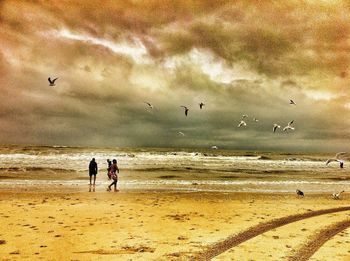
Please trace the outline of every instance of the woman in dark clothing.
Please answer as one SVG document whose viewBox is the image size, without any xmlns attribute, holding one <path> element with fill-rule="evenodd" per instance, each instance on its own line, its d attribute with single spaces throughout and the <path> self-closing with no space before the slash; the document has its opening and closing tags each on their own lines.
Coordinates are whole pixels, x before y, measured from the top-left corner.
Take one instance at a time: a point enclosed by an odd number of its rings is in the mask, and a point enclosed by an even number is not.
<svg viewBox="0 0 350 261">
<path fill-rule="evenodd" d="M 95 186 L 96 176 L 98 171 L 98 167 L 96 162 L 95 159 L 96 158 L 92 158 L 91 162 L 90 160 L 89 168 L 90 184 L 91 187 L 92 183 L 92 176 L 94 176 L 93 186 Z"/>
<path fill-rule="evenodd" d="M 108 158 L 107 160 L 108 167 L 107 170 L 107 175 L 109 180 L 111 180 L 110 172 L 112 164 L 112 163 Z"/>
</svg>

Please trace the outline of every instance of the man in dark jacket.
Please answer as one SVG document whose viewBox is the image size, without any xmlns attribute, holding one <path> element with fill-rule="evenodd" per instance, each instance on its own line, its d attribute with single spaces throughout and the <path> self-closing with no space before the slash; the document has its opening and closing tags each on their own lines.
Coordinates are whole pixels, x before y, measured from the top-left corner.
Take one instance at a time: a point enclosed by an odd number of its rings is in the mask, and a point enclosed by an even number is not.
<svg viewBox="0 0 350 261">
<path fill-rule="evenodd" d="M 90 184 L 91 187 L 92 183 L 92 176 L 94 176 L 93 185 L 94 186 L 95 186 L 96 176 L 98 171 L 98 167 L 96 162 L 95 159 L 96 158 L 92 158 L 91 162 L 90 160 L 89 168 Z"/>
</svg>

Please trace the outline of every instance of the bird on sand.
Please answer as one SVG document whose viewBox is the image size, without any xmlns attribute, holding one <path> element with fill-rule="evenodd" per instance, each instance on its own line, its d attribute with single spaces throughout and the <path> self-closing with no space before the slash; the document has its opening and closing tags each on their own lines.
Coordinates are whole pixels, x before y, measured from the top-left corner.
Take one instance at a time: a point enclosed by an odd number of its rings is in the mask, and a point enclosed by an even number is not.
<svg viewBox="0 0 350 261">
<path fill-rule="evenodd" d="M 291 120 L 293 121 L 289 122 L 287 126 L 283 128 L 283 131 L 292 130 L 296 129 L 295 128 L 291 126 L 293 124 L 294 120 Z"/>
<path fill-rule="evenodd" d="M 290 100 L 290 104 L 292 105 L 296 105 L 296 104 L 291 98 Z"/>
<path fill-rule="evenodd" d="M 201 110 L 205 104 L 202 102 L 200 103 L 199 104 Z"/>
<path fill-rule="evenodd" d="M 241 120 L 239 124 L 238 123 L 238 127 L 245 126 L 247 126 L 246 122 L 242 120 Z"/>
<path fill-rule="evenodd" d="M 218 147 L 214 145 L 215 146 L 210 147 L 213 149 L 218 149 Z"/>
<path fill-rule="evenodd" d="M 342 193 L 346 192 L 344 191 L 345 190 L 341 191 L 338 193 L 333 193 L 332 196 L 333 199 L 338 200 L 340 199 Z"/>
<path fill-rule="evenodd" d="M 148 102 L 143 102 L 146 104 L 147 104 L 150 109 L 153 109 L 154 108 L 152 104 Z"/>
<path fill-rule="evenodd" d="M 304 197 L 304 193 L 300 190 L 298 188 L 296 191 L 297 196 L 300 197 Z"/>
<path fill-rule="evenodd" d="M 277 124 L 274 124 L 273 127 L 273 132 L 274 134 L 277 128 L 281 128 L 281 126 Z"/>
<path fill-rule="evenodd" d="M 182 107 L 185 109 L 185 114 L 187 117 L 189 109 L 185 106 L 179 106 Z"/>
<path fill-rule="evenodd" d="M 58 78 L 58 77 L 52 80 L 51 81 L 51 77 L 48 78 L 49 84 L 49 86 L 55 86 L 55 82 Z"/>
</svg>

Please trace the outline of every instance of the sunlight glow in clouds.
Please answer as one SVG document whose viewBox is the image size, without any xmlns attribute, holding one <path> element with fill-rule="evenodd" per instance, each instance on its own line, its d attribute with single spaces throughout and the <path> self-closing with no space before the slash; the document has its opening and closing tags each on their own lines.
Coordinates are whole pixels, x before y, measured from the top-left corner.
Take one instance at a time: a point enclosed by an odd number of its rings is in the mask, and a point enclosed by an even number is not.
<svg viewBox="0 0 350 261">
<path fill-rule="evenodd" d="M 104 39 L 102 39 L 86 35 L 78 34 L 73 33 L 66 29 L 62 29 L 64 30 L 58 31 L 58 36 L 61 37 L 73 40 L 87 42 L 95 45 L 99 45 L 105 47 L 109 49 L 115 53 L 124 55 L 128 56 L 134 60 L 137 64 L 145 63 L 149 63 L 150 59 L 146 48 L 140 40 L 134 37 L 132 43 L 127 42 L 117 43 Z"/>
<path fill-rule="evenodd" d="M 237 69 L 237 65 L 234 71 L 226 65 L 224 61 L 220 59 L 210 52 L 194 48 L 192 50 L 184 55 L 167 58 L 162 66 L 171 70 L 175 69 L 178 67 L 182 67 L 185 63 L 189 61 L 191 65 L 197 67 L 195 68 L 200 68 L 201 72 L 209 76 L 211 80 L 219 83 L 228 84 L 235 80 L 246 78 L 247 74 L 244 70 Z"/>
<path fill-rule="evenodd" d="M 318 101 L 322 100 L 327 101 L 337 98 L 337 95 L 329 92 L 324 91 L 312 90 L 308 90 L 304 92 L 307 97 Z"/>
</svg>

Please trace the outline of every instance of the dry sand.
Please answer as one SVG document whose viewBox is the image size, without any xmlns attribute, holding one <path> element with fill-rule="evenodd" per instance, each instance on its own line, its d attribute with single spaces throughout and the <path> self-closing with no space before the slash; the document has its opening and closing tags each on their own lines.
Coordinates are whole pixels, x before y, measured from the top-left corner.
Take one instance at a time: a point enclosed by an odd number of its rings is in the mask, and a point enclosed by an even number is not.
<svg viewBox="0 0 350 261">
<path fill-rule="evenodd" d="M 1 260 L 31 259 L 54 260 L 188 260 L 199 256 L 211 246 L 257 225 L 290 215 L 301 214 L 323 209 L 343 207 L 350 207 L 350 195 L 345 194 L 342 200 L 332 200 L 329 195 L 308 195 L 300 200 L 295 195 L 283 194 L 207 193 L 183 193 L 122 191 L 118 193 L 99 191 L 94 193 L 84 192 L 75 193 L 67 192 L 55 193 L 33 192 L 3 191 L 0 194 L 0 256 Z M 350 228 L 345 225 L 350 218 L 350 210 L 346 210 L 307 218 L 271 229 L 216 255 L 213 260 L 290 260 L 297 255 L 306 251 L 305 246 L 312 245 L 315 252 L 309 260 L 350 260 Z M 343 222 L 341 231 L 317 247 L 309 242 L 321 235 L 326 234 L 327 228 L 334 229 L 336 222 Z"/>
</svg>

